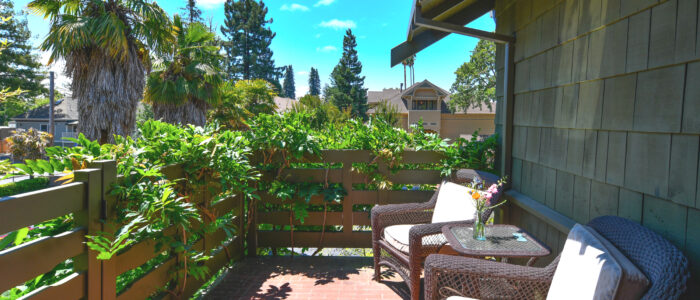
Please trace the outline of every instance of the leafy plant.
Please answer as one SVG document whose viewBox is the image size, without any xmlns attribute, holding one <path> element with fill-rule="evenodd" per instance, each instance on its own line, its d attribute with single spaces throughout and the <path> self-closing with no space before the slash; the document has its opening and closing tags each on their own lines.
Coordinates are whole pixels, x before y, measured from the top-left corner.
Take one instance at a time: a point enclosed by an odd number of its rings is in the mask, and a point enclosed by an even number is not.
<svg viewBox="0 0 700 300">
<path fill-rule="evenodd" d="M 53 137 L 48 133 L 31 128 L 27 130 L 21 128 L 14 131 L 12 136 L 6 139 L 10 144 L 10 152 L 15 159 L 38 159 L 43 157 L 45 153 L 45 149 L 52 141 Z"/>
</svg>

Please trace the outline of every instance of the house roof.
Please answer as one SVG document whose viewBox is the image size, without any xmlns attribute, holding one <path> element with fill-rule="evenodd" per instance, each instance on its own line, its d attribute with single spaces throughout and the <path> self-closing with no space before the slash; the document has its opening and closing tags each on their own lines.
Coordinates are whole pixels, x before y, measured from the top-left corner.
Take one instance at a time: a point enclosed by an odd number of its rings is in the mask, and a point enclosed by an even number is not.
<svg viewBox="0 0 700 300">
<path fill-rule="evenodd" d="M 277 107 L 276 110 L 278 112 L 284 112 L 292 109 L 293 104 L 297 102 L 297 100 L 289 98 L 274 96 L 274 101 Z"/>
<path fill-rule="evenodd" d="M 397 107 L 398 113 L 408 113 L 407 102 L 401 97 L 412 93 L 414 89 L 420 87 L 429 87 L 434 88 L 445 96 L 441 104 L 441 113 L 452 113 L 448 106 L 450 99 L 450 93 L 427 80 L 425 80 L 412 85 L 402 92 L 398 89 L 394 88 L 384 89 L 381 91 L 368 91 L 367 93 L 368 103 L 370 107 L 368 111 L 370 114 L 375 112 L 373 106 L 384 100 Z M 465 112 L 468 114 L 492 114 L 495 112 L 490 110 L 485 106 L 477 108 L 470 108 Z M 456 113 L 466 113 L 463 111 L 457 111 Z"/>
<path fill-rule="evenodd" d="M 402 94 L 402 95 L 406 95 L 413 94 L 414 90 L 418 88 L 432 88 L 438 92 L 441 96 L 445 96 L 450 94 L 445 90 L 434 84 L 426 79 L 420 82 L 414 84 L 406 89 Z"/>
<path fill-rule="evenodd" d="M 77 121 L 79 118 L 77 99 L 66 97 L 56 101 L 54 109 L 54 119 L 57 121 Z M 47 104 L 26 112 L 10 119 L 13 120 L 26 120 L 49 121 L 49 104 Z"/>
</svg>

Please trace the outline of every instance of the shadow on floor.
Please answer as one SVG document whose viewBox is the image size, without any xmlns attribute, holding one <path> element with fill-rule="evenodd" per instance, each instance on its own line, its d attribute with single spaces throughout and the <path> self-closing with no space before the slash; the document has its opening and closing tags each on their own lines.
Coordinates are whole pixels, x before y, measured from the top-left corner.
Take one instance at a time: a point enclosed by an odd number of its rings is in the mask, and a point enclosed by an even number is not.
<svg viewBox="0 0 700 300">
<path fill-rule="evenodd" d="M 382 282 L 372 281 L 373 269 L 372 258 L 354 257 L 259 257 L 257 258 L 248 258 L 236 265 L 217 286 L 207 293 L 205 299 L 284 299 L 288 300 L 299 299 L 409 299 L 408 288 L 398 275 L 388 271 L 382 272 Z"/>
</svg>

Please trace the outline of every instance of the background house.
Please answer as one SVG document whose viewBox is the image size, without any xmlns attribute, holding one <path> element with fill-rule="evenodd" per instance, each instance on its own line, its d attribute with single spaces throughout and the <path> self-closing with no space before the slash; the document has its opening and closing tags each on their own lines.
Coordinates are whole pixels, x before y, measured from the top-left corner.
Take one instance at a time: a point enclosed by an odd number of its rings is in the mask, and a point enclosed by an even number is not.
<svg viewBox="0 0 700 300">
<path fill-rule="evenodd" d="M 495 131 L 495 111 L 490 111 L 487 107 L 477 108 L 471 108 L 466 111 L 451 112 L 448 107 L 450 96 L 448 92 L 426 80 L 413 85 L 402 91 L 398 89 L 385 89 L 381 91 L 368 91 L 367 96 L 370 108 L 367 113 L 371 114 L 375 111 L 372 107 L 382 101 L 386 101 L 397 109 L 400 115 L 400 126 L 405 129 L 409 128 L 411 124 L 417 124 L 422 118 L 424 129 L 439 133 L 441 137 L 454 140 L 459 137 L 470 137 L 474 131 L 478 130 L 480 135 L 485 136 L 492 135 Z"/>
<path fill-rule="evenodd" d="M 73 143 L 62 139 L 65 137 L 77 138 L 78 114 L 77 100 L 69 97 L 56 101 L 54 109 L 54 126 L 55 130 L 54 145 L 73 145 Z M 25 129 L 34 128 L 38 130 L 48 132 L 49 130 L 49 106 L 48 104 L 11 118 L 16 128 L 20 128 Z"/>
</svg>

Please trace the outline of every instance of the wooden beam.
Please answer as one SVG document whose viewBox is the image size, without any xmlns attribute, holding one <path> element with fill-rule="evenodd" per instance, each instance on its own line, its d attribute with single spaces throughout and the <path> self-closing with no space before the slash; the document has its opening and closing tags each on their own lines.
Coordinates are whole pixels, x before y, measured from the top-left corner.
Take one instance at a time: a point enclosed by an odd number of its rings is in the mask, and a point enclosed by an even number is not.
<svg viewBox="0 0 700 300">
<path fill-rule="evenodd" d="M 570 230 L 576 223 L 575 221 L 550 208 L 545 205 L 534 200 L 514 190 L 505 191 L 506 198 L 512 203 L 558 230 L 564 234 L 568 234 Z"/>
<path fill-rule="evenodd" d="M 395 47 L 391 51 L 391 66 L 394 66 L 445 37 L 451 33 L 427 28 L 416 28 L 411 39 L 406 41 Z M 480 0 L 465 9 L 441 21 L 463 26 L 492 10 L 494 6 L 494 0 Z M 426 17 L 432 17 L 433 13 L 438 14 L 437 11 L 431 11 L 431 14 L 425 13 Z M 413 20 L 413 13 L 411 17 Z"/>
<path fill-rule="evenodd" d="M 512 171 L 512 157 L 513 141 L 514 127 L 513 123 L 514 117 L 514 98 L 515 70 L 514 55 L 515 51 L 513 43 L 507 43 L 505 47 L 504 84 L 504 103 L 503 108 L 505 109 L 504 130 L 504 135 L 502 138 L 502 166 L 503 164 L 502 176 L 508 176 L 509 180 L 507 181 L 506 188 L 510 188 L 513 180 Z"/>
<path fill-rule="evenodd" d="M 416 16 L 414 21 L 416 25 L 423 27 L 450 33 L 454 33 L 500 43 L 514 43 L 515 41 L 514 37 L 486 31 L 465 27 L 459 25 L 436 21 L 422 17 Z"/>
</svg>

